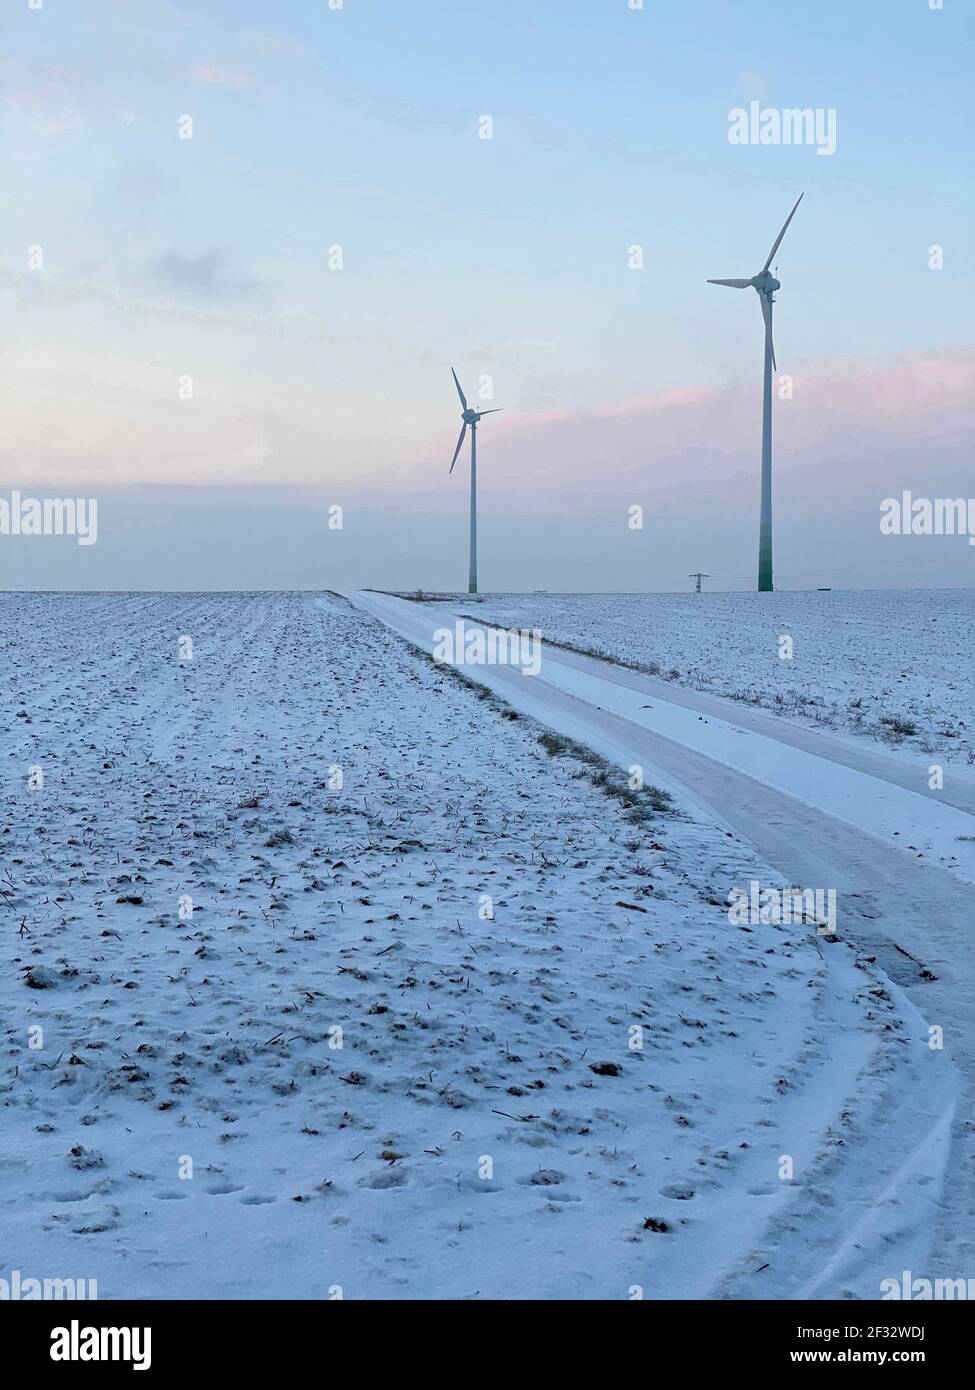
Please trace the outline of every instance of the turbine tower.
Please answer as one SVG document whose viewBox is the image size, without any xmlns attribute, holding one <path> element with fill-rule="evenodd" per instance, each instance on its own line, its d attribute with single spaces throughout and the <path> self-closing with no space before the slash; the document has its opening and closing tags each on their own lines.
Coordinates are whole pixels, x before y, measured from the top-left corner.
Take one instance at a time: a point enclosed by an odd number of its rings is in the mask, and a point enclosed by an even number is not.
<svg viewBox="0 0 975 1390">
<path fill-rule="evenodd" d="M 754 288 L 759 296 L 765 327 L 765 341 L 761 489 L 758 579 L 758 592 L 771 592 L 773 588 L 772 543 L 772 372 L 777 369 L 772 336 L 772 309 L 774 292 L 780 289 L 780 282 L 769 272 L 769 268 L 803 196 L 801 193 L 773 245 L 760 273 L 748 279 L 714 279 L 710 283 L 740 289 Z"/>
<path fill-rule="evenodd" d="M 496 413 L 503 408 L 479 411 L 470 408 L 455 371 L 451 368 L 454 381 L 462 406 L 462 427 L 448 473 L 452 473 L 469 427 L 471 431 L 470 511 L 469 550 L 469 593 L 477 594 L 477 533 L 476 510 L 476 432 L 478 423 L 483 416 L 490 413 Z"/>
</svg>

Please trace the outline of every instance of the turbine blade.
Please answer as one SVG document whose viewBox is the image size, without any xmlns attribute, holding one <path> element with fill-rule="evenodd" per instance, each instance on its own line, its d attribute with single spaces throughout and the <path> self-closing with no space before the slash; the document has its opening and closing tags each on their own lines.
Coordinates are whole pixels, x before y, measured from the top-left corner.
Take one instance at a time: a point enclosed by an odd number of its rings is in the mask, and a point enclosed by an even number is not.
<svg viewBox="0 0 975 1390">
<path fill-rule="evenodd" d="M 751 286 L 751 279 L 709 279 L 707 283 L 743 289 Z"/>
<path fill-rule="evenodd" d="M 494 408 L 479 412 L 479 418 L 487 414 L 492 413 L 498 413 L 504 409 L 502 408 Z"/>
<path fill-rule="evenodd" d="M 452 374 L 461 403 L 464 410 L 468 408 L 466 397 L 461 387 L 455 371 L 451 368 Z"/>
<path fill-rule="evenodd" d="M 774 243 L 763 268 L 762 274 L 767 272 L 774 256 L 778 249 L 796 211 L 805 193 L 800 195 Z"/>
<path fill-rule="evenodd" d="M 771 353 L 773 369 L 777 372 L 777 367 L 772 336 L 772 317 L 771 304 L 768 298 L 764 295 L 760 294 L 763 316 L 765 322 L 766 334 Z"/>
<path fill-rule="evenodd" d="M 465 438 L 468 423 L 464 422 L 457 443 L 449 470 L 450 475 L 456 462 Z"/>
</svg>

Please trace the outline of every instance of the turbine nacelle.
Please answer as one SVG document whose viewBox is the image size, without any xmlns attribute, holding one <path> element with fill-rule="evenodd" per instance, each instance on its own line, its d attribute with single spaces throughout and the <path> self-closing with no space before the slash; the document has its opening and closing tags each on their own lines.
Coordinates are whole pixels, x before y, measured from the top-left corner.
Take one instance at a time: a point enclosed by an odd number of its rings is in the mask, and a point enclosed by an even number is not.
<svg viewBox="0 0 975 1390">
<path fill-rule="evenodd" d="M 765 271 L 751 278 L 750 284 L 761 294 L 771 294 L 781 288 L 780 282 L 768 271 Z"/>
</svg>

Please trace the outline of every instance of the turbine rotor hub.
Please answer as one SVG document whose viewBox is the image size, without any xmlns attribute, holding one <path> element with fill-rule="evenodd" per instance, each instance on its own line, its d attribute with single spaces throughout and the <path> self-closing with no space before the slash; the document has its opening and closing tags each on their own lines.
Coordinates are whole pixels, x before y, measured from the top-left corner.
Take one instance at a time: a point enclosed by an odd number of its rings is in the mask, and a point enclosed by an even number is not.
<svg viewBox="0 0 975 1390">
<path fill-rule="evenodd" d="M 467 408 L 462 414 L 463 421 L 468 425 L 476 424 L 479 418 L 479 413 L 471 408 Z"/>
<path fill-rule="evenodd" d="M 753 277 L 751 281 L 752 286 L 760 293 L 770 294 L 773 293 L 781 288 L 780 282 L 772 275 L 767 271 Z"/>
</svg>

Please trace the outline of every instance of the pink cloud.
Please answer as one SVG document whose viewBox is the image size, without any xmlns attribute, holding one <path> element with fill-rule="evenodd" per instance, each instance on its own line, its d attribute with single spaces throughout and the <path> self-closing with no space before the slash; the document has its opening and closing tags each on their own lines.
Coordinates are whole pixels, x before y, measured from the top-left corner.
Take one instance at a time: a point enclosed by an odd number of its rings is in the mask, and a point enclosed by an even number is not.
<svg viewBox="0 0 975 1390">
<path fill-rule="evenodd" d="M 212 86 L 223 86 L 238 88 L 246 86 L 250 79 L 246 74 L 230 71 L 217 65 L 208 63 L 196 65 L 190 69 L 190 74 L 195 81 Z"/>
<path fill-rule="evenodd" d="M 9 108 L 24 115 L 30 130 L 35 133 L 60 135 L 78 128 L 82 119 L 80 111 L 73 106 L 65 104 L 56 107 L 42 94 L 26 90 L 21 90 L 7 95 L 4 102 Z"/>
<path fill-rule="evenodd" d="M 677 388 L 667 392 L 632 398 L 595 407 L 584 413 L 588 418 L 625 417 L 640 413 L 651 413 L 679 405 L 700 403 L 713 398 L 717 393 L 717 388 L 708 387 Z M 534 428 L 577 419 L 581 413 L 560 409 L 534 413 L 518 424 L 519 428 Z"/>
<path fill-rule="evenodd" d="M 40 110 L 41 102 L 39 94 L 29 91 L 17 91 L 6 95 L 5 102 L 11 109 L 26 111 Z"/>
<path fill-rule="evenodd" d="M 35 134 L 48 135 L 60 135 L 77 130 L 83 123 L 83 110 L 87 105 L 78 69 L 57 64 L 35 68 L 28 64 L 23 73 L 24 86 L 5 94 L 4 104 L 12 111 L 23 117 L 28 130 Z"/>
<path fill-rule="evenodd" d="M 279 58 L 283 59 L 306 56 L 311 52 L 310 48 L 304 43 L 270 31 L 248 31 L 240 35 L 240 45 L 242 49 L 266 58 Z"/>
<path fill-rule="evenodd" d="M 577 412 L 554 411 L 523 417 L 499 417 L 482 436 L 485 505 L 526 510 L 554 496 L 595 513 L 618 506 L 620 497 L 686 498 L 705 485 L 711 490 L 740 485 L 745 478 L 757 483 L 761 430 L 761 381 L 728 389 L 698 387 L 675 390 Z M 815 372 L 793 375 L 793 398 L 774 400 L 774 446 L 777 477 L 801 476 L 813 493 L 833 489 L 840 495 L 880 486 L 904 467 L 917 471 L 921 459 L 962 486 L 971 477 L 970 442 L 975 426 L 975 350 L 947 349 L 933 356 L 907 355 L 878 362 L 853 359 L 817 363 Z M 412 474 L 419 486 L 429 477 L 429 464 L 422 464 Z M 444 447 L 448 459 L 454 439 Z"/>
</svg>

